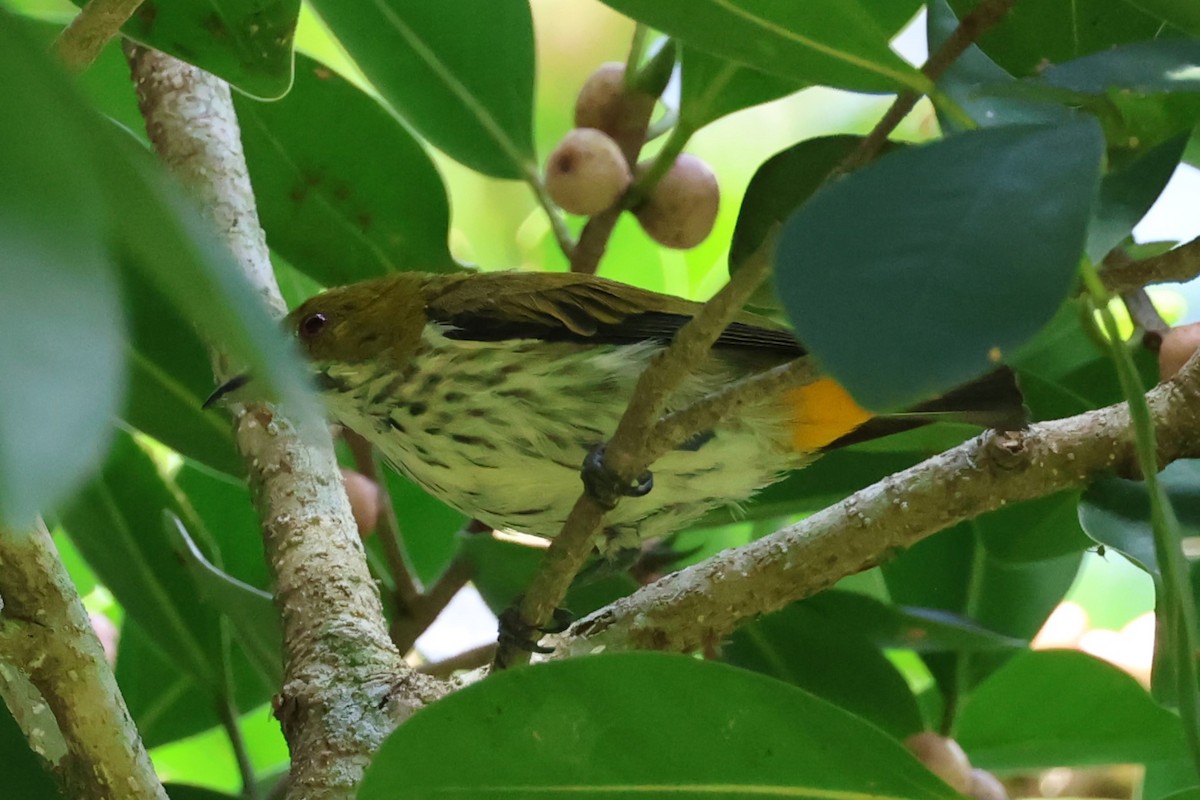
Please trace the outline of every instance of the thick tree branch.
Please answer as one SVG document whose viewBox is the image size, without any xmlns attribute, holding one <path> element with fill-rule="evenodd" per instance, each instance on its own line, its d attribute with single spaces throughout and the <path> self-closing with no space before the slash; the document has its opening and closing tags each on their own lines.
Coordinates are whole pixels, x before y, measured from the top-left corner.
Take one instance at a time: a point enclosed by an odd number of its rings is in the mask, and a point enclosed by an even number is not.
<svg viewBox="0 0 1200 800">
<path fill-rule="evenodd" d="M 1009 433 L 989 432 L 863 490 L 801 522 L 735 550 L 728 551 L 665 578 L 577 622 L 565 634 L 546 641 L 555 648 L 555 658 L 602 650 L 651 649 L 690 651 L 717 644 L 742 621 L 819 592 L 844 577 L 879 564 L 891 554 L 955 524 L 1012 503 L 1044 496 L 1083 483 L 1106 471 L 1136 475 L 1137 469 L 1128 406 L 1119 404 L 1065 419 L 1036 424 L 1025 431 Z M 1194 357 L 1176 378 L 1151 390 L 1146 396 L 1158 431 L 1160 465 L 1181 457 L 1200 457 L 1200 359 Z"/>
<path fill-rule="evenodd" d="M 235 440 L 245 459 L 264 532 L 267 555 L 275 573 L 276 597 L 284 627 L 285 679 L 276 708 L 293 757 L 288 797 L 320 798 L 351 797 L 373 752 L 394 725 L 420 706 L 445 692 L 441 684 L 406 667 L 388 637 L 377 590 L 368 572 L 327 430 L 300 432 L 268 404 L 234 404 Z M 149 136 L 160 157 L 213 219 L 216 229 L 240 262 L 253 285 L 278 315 L 284 310 L 255 207 L 228 85 L 211 75 L 155 51 L 131 47 L 130 60 Z"/>
<path fill-rule="evenodd" d="M 87 614 L 45 528 L 39 523 L 31 532 L 0 531 L 0 661 L 17 669 L 35 686 L 50 709 L 68 749 L 53 770 L 68 796 L 82 800 L 113 798 L 166 798 L 165 792 L 154 771 Z"/>
</svg>

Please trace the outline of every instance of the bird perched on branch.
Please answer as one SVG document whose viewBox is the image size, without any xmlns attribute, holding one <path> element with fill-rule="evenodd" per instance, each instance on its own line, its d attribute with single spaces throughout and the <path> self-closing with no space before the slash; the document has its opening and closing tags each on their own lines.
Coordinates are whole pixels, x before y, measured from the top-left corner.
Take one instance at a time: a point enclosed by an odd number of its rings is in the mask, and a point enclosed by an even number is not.
<svg viewBox="0 0 1200 800">
<path fill-rule="evenodd" d="M 559 531 L 581 489 L 580 468 L 591 449 L 611 438 L 641 371 L 700 307 L 695 303 L 582 274 L 542 273 L 421 274 L 409 272 L 329 290 L 303 303 L 286 320 L 315 368 L 318 384 L 333 417 L 374 444 L 399 470 L 443 502 L 490 525 L 550 537 Z M 1024 408 L 1011 371 L 1002 368 L 900 416 L 876 417 L 856 404 L 842 387 L 828 377 L 764 398 L 666 454 L 653 465 L 653 491 L 626 499 L 609 513 L 599 551 L 609 554 L 678 530 L 715 507 L 739 502 L 830 449 L 944 418 L 1009 429 L 1024 424 Z M 726 384 L 806 355 L 789 331 L 756 316 L 742 315 L 721 333 L 706 364 L 669 398 L 666 412 L 681 409 Z"/>
</svg>

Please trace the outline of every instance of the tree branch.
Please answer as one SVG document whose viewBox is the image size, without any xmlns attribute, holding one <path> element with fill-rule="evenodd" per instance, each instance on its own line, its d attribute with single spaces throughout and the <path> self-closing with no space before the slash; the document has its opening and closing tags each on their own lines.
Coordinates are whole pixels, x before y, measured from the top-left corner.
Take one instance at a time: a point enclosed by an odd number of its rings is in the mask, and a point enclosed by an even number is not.
<svg viewBox="0 0 1200 800">
<path fill-rule="evenodd" d="M 40 523 L 31 532 L 0 531 L 0 660 L 22 672 L 37 689 L 52 713 L 68 750 L 54 770 L 68 797 L 84 799 L 126 798 L 166 800 L 166 794 L 152 766 L 89 619 L 48 532 Z"/>
<path fill-rule="evenodd" d="M 830 587 L 840 579 L 879 564 L 891 554 L 944 529 L 1010 503 L 1042 497 L 1084 483 L 1102 473 L 1138 474 L 1128 407 L 1122 403 L 1066 419 L 1039 423 L 1021 432 L 989 432 L 882 481 L 802 521 L 736 550 L 727 551 L 665 578 L 575 623 L 565 634 L 547 640 L 557 658 L 604 650 L 647 649 L 690 651 L 717 644 L 745 619 L 775 610 Z M 1151 390 L 1146 396 L 1159 434 L 1159 463 L 1200 455 L 1200 358 L 1193 357 L 1178 377 Z"/>
<path fill-rule="evenodd" d="M 446 691 L 443 685 L 406 667 L 389 639 L 377 590 L 368 572 L 327 429 L 301 432 L 269 404 L 233 404 L 236 442 L 246 462 L 263 529 L 268 559 L 275 573 L 276 597 L 284 627 L 285 679 L 276 708 L 293 758 L 287 797 L 351 798 L 371 755 L 397 722 Z M 255 288 L 278 315 L 284 310 L 257 214 L 227 83 L 159 52 L 130 47 L 130 61 L 149 136 L 159 156 L 208 213 Z"/>
<path fill-rule="evenodd" d="M 1099 277 L 1110 292 L 1119 293 L 1140 288 L 1149 284 L 1186 281 L 1200 275 L 1200 236 L 1187 243 L 1159 255 L 1135 261 L 1118 248 L 1106 257 Z"/>
<path fill-rule="evenodd" d="M 708 358 L 712 345 L 769 273 L 770 263 L 765 259 L 755 259 L 733 275 L 730 280 L 677 334 L 669 347 L 657 354 L 642 373 L 616 430 L 604 451 L 604 464 L 624 485 L 632 485 L 652 463 L 646 454 L 645 447 L 670 396 L 685 378 Z M 559 535 L 552 540 L 539 569 L 522 600 L 519 610 L 521 623 L 534 629 L 545 626 L 592 550 L 593 540 L 609 510 L 586 490 L 581 493 Z M 492 665 L 500 669 L 527 661 L 530 654 L 502 641 Z"/>
<path fill-rule="evenodd" d="M 90 0 L 57 37 L 52 46 L 54 52 L 70 72 L 83 72 L 92 64 L 106 45 L 120 33 L 120 29 L 139 7 L 143 0 Z"/>
<path fill-rule="evenodd" d="M 937 51 L 928 58 L 921 71 L 930 81 L 936 82 L 961 54 L 989 28 L 995 24 L 1007 14 L 1016 0 L 982 0 L 960 22 L 958 26 Z M 869 163 L 886 143 L 891 133 L 914 108 L 921 95 L 913 90 L 900 93 L 881 119 L 859 145 L 830 176 L 834 177 L 851 172 Z"/>
</svg>

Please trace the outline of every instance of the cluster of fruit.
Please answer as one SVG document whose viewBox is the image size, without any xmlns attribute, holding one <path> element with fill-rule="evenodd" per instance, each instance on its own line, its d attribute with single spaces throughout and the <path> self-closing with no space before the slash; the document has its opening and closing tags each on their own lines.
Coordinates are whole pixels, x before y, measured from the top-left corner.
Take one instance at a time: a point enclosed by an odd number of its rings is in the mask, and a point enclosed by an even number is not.
<svg viewBox="0 0 1200 800">
<path fill-rule="evenodd" d="M 618 143 L 629 140 L 631 125 L 642 129 L 633 135 L 642 135 L 657 98 L 626 84 L 624 64 L 606 62 L 589 77 L 579 93 L 575 109 L 575 126 L 546 160 L 545 183 L 550 197 L 564 210 L 573 214 L 592 216 L 626 203 L 649 236 L 668 248 L 687 249 L 698 245 L 710 234 L 718 211 L 719 191 L 715 176 L 706 163 L 691 154 L 680 154 L 661 178 L 640 197 L 626 198 L 636 176 L 644 174 L 651 162 L 632 163 L 642 142 L 637 141 L 630 157 Z"/>
</svg>

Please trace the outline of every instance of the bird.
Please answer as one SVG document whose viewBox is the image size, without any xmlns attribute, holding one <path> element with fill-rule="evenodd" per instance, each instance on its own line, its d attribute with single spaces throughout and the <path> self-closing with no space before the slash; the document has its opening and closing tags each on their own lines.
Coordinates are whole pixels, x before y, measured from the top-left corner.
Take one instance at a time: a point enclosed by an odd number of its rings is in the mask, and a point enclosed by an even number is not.
<svg viewBox="0 0 1200 800">
<path fill-rule="evenodd" d="M 333 419 L 366 439 L 400 472 L 449 506 L 492 527 L 552 538 L 560 530 L 581 490 L 581 464 L 614 432 L 640 373 L 700 307 L 698 303 L 590 275 L 574 273 L 488 272 L 449 274 L 402 272 L 324 291 L 299 305 L 284 321 L 311 365 L 317 386 Z M 832 449 L 945 418 L 1000 428 L 1023 427 L 1027 413 L 1012 371 L 1003 367 L 900 415 L 876 416 L 859 405 L 841 385 L 828 376 L 753 403 L 661 457 L 653 466 L 653 490 L 624 499 L 610 511 L 595 544 L 600 555 L 612 555 L 679 531 L 716 507 L 742 504 L 756 492 Z M 809 355 L 788 329 L 764 317 L 742 312 L 716 339 L 710 358 L 669 397 L 664 413 L 679 410 L 734 381 Z"/>
</svg>

